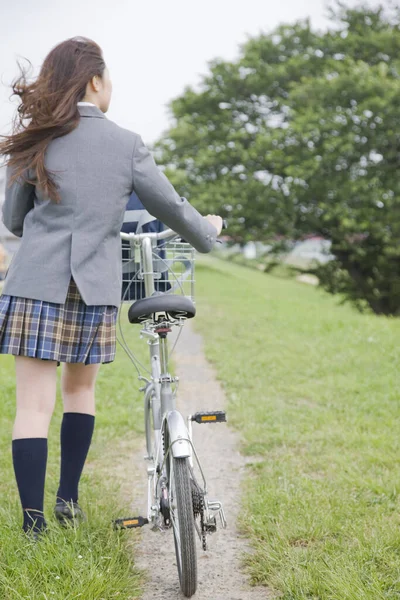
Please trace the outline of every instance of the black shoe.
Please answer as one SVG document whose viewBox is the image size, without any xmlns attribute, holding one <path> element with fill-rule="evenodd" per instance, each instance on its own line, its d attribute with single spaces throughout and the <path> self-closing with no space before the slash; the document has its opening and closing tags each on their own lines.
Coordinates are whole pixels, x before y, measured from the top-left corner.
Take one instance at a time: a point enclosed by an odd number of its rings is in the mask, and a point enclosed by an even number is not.
<svg viewBox="0 0 400 600">
<path fill-rule="evenodd" d="M 77 502 L 58 501 L 54 508 L 54 512 L 55 516 L 61 525 L 65 526 L 69 523 L 74 524 L 87 520 L 85 515 L 82 509 Z"/>
<path fill-rule="evenodd" d="M 32 541 L 37 542 L 40 538 L 47 530 L 47 524 L 42 513 L 44 512 L 31 509 L 24 509 L 24 520 L 23 531 L 28 538 Z"/>
<path fill-rule="evenodd" d="M 41 529 L 33 528 L 31 528 L 27 530 L 23 530 L 26 537 L 31 541 L 35 543 L 39 542 L 43 537 L 43 536 L 47 534 L 47 527 L 42 527 Z"/>
</svg>

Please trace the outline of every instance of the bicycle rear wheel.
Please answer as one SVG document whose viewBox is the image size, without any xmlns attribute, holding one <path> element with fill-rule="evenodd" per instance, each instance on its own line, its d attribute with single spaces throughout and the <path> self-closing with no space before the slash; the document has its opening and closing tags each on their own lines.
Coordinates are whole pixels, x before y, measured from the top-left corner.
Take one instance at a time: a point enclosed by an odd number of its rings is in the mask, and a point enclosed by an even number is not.
<svg viewBox="0 0 400 600">
<path fill-rule="evenodd" d="M 169 490 L 171 518 L 173 529 L 176 557 L 181 590 L 186 597 L 190 597 L 196 592 L 197 584 L 197 564 L 194 519 L 189 469 L 188 458 L 173 458 L 171 451 L 168 459 L 169 473 Z"/>
</svg>

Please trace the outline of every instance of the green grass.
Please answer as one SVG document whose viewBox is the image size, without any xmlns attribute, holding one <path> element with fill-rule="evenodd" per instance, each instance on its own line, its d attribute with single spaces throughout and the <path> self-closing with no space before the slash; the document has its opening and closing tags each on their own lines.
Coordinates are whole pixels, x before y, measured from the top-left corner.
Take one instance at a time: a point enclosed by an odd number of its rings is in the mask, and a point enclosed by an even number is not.
<svg viewBox="0 0 400 600">
<path fill-rule="evenodd" d="M 198 266 L 199 315 L 195 322 L 205 338 L 207 355 L 216 366 L 229 398 L 228 420 L 242 433 L 242 451 L 254 458 L 245 481 L 242 526 L 250 538 L 254 552 L 245 559 L 253 582 L 273 589 L 283 600 L 361 600 L 400 599 L 400 448 L 399 357 L 400 321 L 361 315 L 314 288 L 216 260 L 204 259 Z M 130 467 L 129 454 L 142 430 L 142 407 L 135 370 L 120 348 L 115 363 L 102 367 L 98 381 L 96 430 L 80 487 L 80 499 L 89 521 L 78 529 L 60 530 L 51 515 L 59 474 L 59 429 L 62 413 L 60 397 L 50 430 L 45 506 L 50 532 L 39 545 L 30 544 L 21 532 L 21 510 L 11 462 L 11 433 L 15 410 L 15 387 L 13 358 L 1 356 L 2 404 L 0 438 L 0 600 L 110 600 L 132 600 L 140 597 L 142 574 L 135 569 L 133 557 L 137 537 L 131 532 L 114 532 L 110 526 L 112 518 L 128 515 L 128 502 L 121 493 L 124 469 Z M 124 327 L 130 343 L 144 358 L 147 345 L 137 342 L 137 328 Z"/>
<path fill-rule="evenodd" d="M 348 306 L 339 306 L 337 300 L 317 289 L 287 280 L 283 280 L 214 259 L 200 261 L 197 273 L 199 308 L 197 327 L 204 336 L 208 358 L 215 364 L 229 398 L 228 420 L 242 433 L 243 452 L 255 458 L 246 478 L 242 524 L 244 530 L 250 537 L 254 552 L 245 559 L 254 584 L 267 585 L 285 600 L 372 600 L 400 598 L 400 320 L 361 315 Z"/>
<path fill-rule="evenodd" d="M 2 355 L 0 362 L 0 376 L 2 384 L 2 400 L 0 442 L 0 488 L 1 492 L 0 525 L 0 600 L 107 600 L 111 599 L 132 600 L 140 597 L 142 575 L 134 568 L 133 555 L 136 537 L 132 530 L 115 532 L 111 526 L 112 519 L 130 515 L 129 504 L 120 493 L 122 481 L 117 471 L 131 465 L 131 455 L 125 455 L 121 447 L 131 449 L 142 430 L 142 402 L 135 370 L 122 350 L 118 348 L 116 362 L 101 367 L 97 387 L 97 409 L 95 433 L 80 487 L 80 502 L 88 516 L 88 522 L 77 528 L 62 529 L 57 525 L 52 514 L 59 477 L 59 431 L 62 415 L 61 397 L 51 424 L 49 438 L 49 455 L 45 499 L 45 513 L 50 533 L 37 544 L 28 541 L 22 532 L 22 515 L 13 471 L 11 455 L 11 435 L 15 409 L 14 358 Z M 124 326 L 130 347 L 135 347 L 139 355 L 144 356 L 146 344 L 138 341 L 138 327 Z"/>
</svg>

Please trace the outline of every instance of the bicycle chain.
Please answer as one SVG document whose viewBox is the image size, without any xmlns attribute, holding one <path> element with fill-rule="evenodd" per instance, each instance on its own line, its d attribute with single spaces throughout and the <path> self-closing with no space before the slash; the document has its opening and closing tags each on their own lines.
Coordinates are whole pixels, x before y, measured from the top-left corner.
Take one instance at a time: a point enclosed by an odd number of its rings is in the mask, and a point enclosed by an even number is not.
<svg viewBox="0 0 400 600">
<path fill-rule="evenodd" d="M 202 543 L 202 547 L 205 552 L 207 549 L 207 539 L 204 521 L 204 494 L 201 490 L 197 482 L 191 479 L 192 487 L 192 498 L 193 510 L 194 518 L 200 516 L 200 526 Z"/>
</svg>

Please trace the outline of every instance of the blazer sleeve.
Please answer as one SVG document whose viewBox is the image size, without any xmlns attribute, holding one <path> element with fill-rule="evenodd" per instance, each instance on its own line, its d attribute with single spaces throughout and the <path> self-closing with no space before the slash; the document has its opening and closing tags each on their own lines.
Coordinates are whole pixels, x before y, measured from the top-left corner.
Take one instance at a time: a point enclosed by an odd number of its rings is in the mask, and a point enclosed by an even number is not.
<svg viewBox="0 0 400 600">
<path fill-rule="evenodd" d="M 163 173 L 157 166 L 152 156 L 140 137 L 137 136 L 132 158 L 132 173 L 134 190 L 149 213 L 161 221 L 168 227 L 175 231 L 200 252 L 205 253 L 210 252 L 216 242 L 217 231 L 185 198 L 181 198 Z"/>
<path fill-rule="evenodd" d="M 28 212 L 34 208 L 34 202 L 35 186 L 24 181 L 20 180 L 16 180 L 10 185 L 9 183 L 13 172 L 11 167 L 7 167 L 6 174 L 6 180 L 5 199 L 2 208 L 2 219 L 4 224 L 9 231 L 18 237 L 22 237 L 24 220 Z"/>
</svg>

